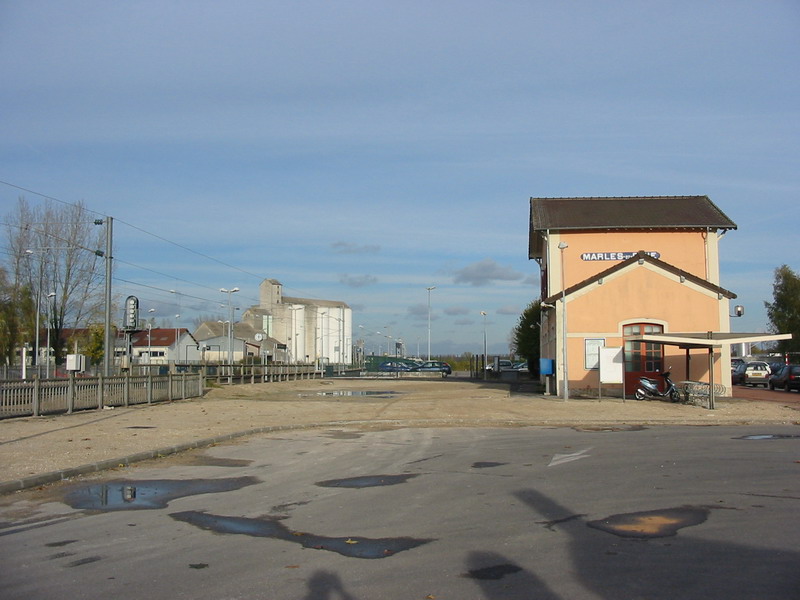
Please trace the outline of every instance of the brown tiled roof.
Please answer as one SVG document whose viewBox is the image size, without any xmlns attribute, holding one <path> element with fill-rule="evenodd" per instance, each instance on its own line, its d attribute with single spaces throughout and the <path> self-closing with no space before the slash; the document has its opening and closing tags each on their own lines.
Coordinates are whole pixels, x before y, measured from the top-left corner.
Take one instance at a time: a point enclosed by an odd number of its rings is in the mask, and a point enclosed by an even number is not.
<svg viewBox="0 0 800 600">
<path fill-rule="evenodd" d="M 175 328 L 152 328 L 149 333 L 149 338 L 147 329 L 131 332 L 131 343 L 132 347 L 154 346 L 161 347 L 166 347 L 174 345 L 176 340 L 176 333 L 181 337 L 190 332 L 185 328 L 178 328 L 177 333 Z"/>
<path fill-rule="evenodd" d="M 614 230 L 637 229 L 736 229 L 737 225 L 726 216 L 707 196 L 659 196 L 655 197 L 582 197 L 560 198 L 530 198 L 530 232 L 548 230 L 581 230 L 604 229 Z"/>
</svg>

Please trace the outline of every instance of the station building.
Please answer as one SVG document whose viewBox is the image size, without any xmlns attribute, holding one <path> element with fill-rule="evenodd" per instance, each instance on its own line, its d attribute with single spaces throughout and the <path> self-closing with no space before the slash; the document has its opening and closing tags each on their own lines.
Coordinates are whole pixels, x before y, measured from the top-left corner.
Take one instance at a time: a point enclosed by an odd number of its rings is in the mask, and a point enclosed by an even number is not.
<svg viewBox="0 0 800 600">
<path fill-rule="evenodd" d="M 599 347 L 623 348 L 625 396 L 632 394 L 640 376 L 656 378 L 660 372 L 671 369 L 673 381 L 700 381 L 721 384 L 729 396 L 731 380 L 730 344 L 745 341 L 764 341 L 777 336 L 730 333 L 731 305 L 737 294 L 720 286 L 719 262 L 720 242 L 724 235 L 738 226 L 706 196 L 673 196 L 665 197 L 587 197 L 530 198 L 529 258 L 538 261 L 541 273 L 541 356 L 555 360 L 555 378 L 559 394 L 569 391 L 600 389 Z"/>
</svg>

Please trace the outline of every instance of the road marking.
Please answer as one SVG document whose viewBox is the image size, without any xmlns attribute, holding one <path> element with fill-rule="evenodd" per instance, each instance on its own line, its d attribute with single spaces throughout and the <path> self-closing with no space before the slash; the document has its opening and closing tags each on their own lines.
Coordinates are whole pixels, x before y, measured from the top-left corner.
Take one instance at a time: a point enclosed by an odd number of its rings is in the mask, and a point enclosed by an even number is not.
<svg viewBox="0 0 800 600">
<path fill-rule="evenodd" d="M 593 448 L 591 447 L 580 451 L 569 454 L 555 454 L 548 465 L 548 467 L 555 466 L 565 463 L 589 457 L 591 455 L 585 454 Z"/>
</svg>

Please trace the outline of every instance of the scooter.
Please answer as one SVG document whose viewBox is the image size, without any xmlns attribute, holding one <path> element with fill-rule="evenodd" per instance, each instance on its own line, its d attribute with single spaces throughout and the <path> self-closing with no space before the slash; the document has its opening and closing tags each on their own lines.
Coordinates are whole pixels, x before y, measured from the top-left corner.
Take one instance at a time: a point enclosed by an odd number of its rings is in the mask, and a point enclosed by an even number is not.
<svg viewBox="0 0 800 600">
<path fill-rule="evenodd" d="M 681 397 L 680 393 L 670 378 L 670 370 L 660 374 L 665 383 L 665 388 L 663 392 L 659 391 L 657 380 L 645 377 L 640 377 L 639 382 L 641 387 L 636 390 L 634 395 L 637 400 L 643 400 L 651 398 L 664 398 L 668 397 L 672 402 L 678 402 Z"/>
</svg>

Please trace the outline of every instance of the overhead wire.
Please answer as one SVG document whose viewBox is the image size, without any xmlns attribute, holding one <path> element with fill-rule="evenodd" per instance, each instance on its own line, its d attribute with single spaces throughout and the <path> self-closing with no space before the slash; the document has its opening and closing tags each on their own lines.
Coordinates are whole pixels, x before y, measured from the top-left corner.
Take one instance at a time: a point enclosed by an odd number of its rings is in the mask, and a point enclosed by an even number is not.
<svg viewBox="0 0 800 600">
<path fill-rule="evenodd" d="M 211 261 L 238 272 L 263 281 L 265 276 L 256 274 L 194 249 L 147 230 L 122 219 L 114 217 L 115 223 L 123 224 L 137 231 L 195 255 Z M 69 206 L 78 207 L 87 212 L 108 219 L 110 215 L 94 210 L 82 204 L 67 201 L 0 179 L 0 184 L 28 193 Z M 149 270 L 156 274 L 203 288 L 213 289 L 206 285 L 188 281 L 180 277 L 157 272 L 133 263 L 122 260 L 114 255 L 114 261 L 145 270 Z M 287 289 L 297 291 L 307 298 L 312 299 L 317 295 L 309 294 L 291 286 L 285 286 Z M 97 254 L 102 251 L 82 248 Z M 115 277 L 118 281 L 131 282 Z M 254 300 L 251 296 L 249 299 Z"/>
</svg>

